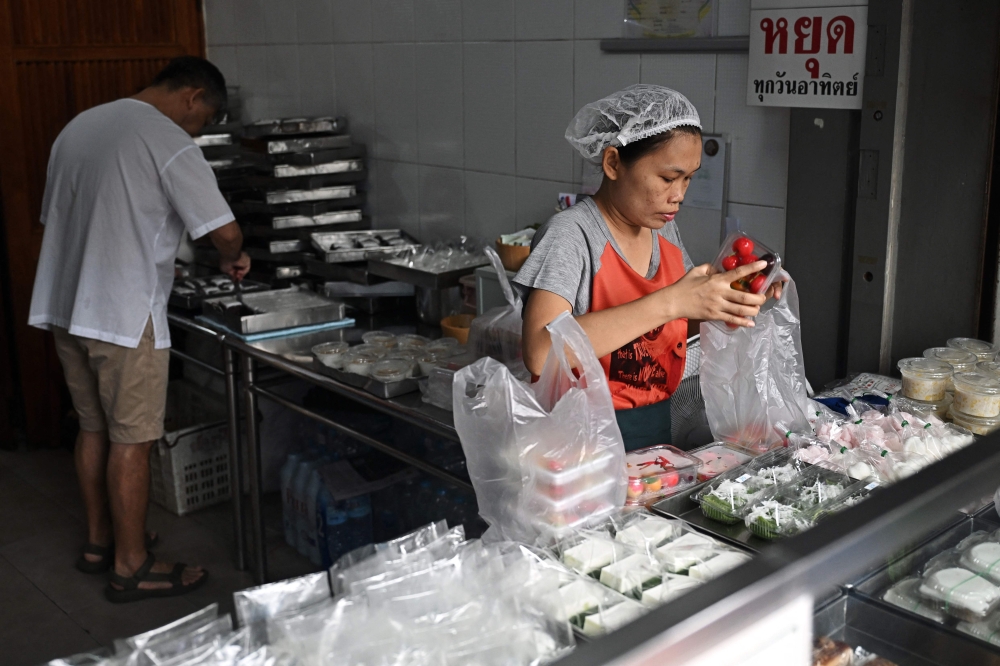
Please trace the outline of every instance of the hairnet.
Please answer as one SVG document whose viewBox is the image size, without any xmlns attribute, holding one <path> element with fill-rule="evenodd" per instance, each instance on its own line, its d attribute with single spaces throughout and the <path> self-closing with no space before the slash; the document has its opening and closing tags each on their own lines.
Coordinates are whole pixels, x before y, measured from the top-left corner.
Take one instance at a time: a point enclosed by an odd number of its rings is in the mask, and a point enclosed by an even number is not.
<svg viewBox="0 0 1000 666">
<path fill-rule="evenodd" d="M 566 130 L 565 137 L 588 161 L 599 161 L 605 148 L 609 146 L 621 146 L 683 126 L 693 126 L 702 129 L 699 115 L 693 104 L 682 94 L 666 87 L 637 83 L 607 97 L 585 105 L 572 120 Z"/>
</svg>

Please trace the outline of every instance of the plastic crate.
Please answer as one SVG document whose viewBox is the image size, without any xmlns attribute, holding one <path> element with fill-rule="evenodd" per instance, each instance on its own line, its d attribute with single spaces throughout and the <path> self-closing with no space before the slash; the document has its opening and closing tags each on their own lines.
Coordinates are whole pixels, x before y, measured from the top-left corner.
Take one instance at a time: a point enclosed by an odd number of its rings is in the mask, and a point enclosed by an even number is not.
<svg viewBox="0 0 1000 666">
<path fill-rule="evenodd" d="M 153 501 L 180 517 L 198 509 L 228 500 L 231 496 L 229 449 L 227 428 L 222 400 L 216 395 L 188 382 L 179 381 L 171 383 L 168 393 L 168 404 L 164 435 L 153 448 L 150 459 L 151 479 L 151 492 Z"/>
</svg>

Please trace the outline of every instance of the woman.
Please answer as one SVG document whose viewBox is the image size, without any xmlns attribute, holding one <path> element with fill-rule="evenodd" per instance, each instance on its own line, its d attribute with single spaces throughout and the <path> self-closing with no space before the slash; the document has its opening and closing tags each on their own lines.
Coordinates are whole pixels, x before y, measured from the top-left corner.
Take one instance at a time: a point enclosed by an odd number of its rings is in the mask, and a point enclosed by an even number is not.
<svg viewBox="0 0 1000 666">
<path fill-rule="evenodd" d="M 513 281 L 526 299 L 523 317 L 522 342 L 524 363 L 534 375 L 540 374 L 552 342 L 545 327 L 562 312 L 570 311 L 587 334 L 608 377 L 616 414 L 627 450 L 670 441 L 670 399 L 683 374 L 689 325 L 701 320 L 718 320 L 734 326 L 750 326 L 768 295 L 780 295 L 779 286 L 764 296 L 731 289 L 731 282 L 766 268 L 763 260 L 715 275 L 709 265 L 694 267 L 682 243 L 674 219 L 694 172 L 699 169 L 702 151 L 700 118 L 694 106 L 682 94 L 660 86 L 635 85 L 584 107 L 570 123 L 565 137 L 588 160 L 600 164 L 604 177 L 597 194 L 552 217 L 535 235 L 531 253 Z"/>
</svg>

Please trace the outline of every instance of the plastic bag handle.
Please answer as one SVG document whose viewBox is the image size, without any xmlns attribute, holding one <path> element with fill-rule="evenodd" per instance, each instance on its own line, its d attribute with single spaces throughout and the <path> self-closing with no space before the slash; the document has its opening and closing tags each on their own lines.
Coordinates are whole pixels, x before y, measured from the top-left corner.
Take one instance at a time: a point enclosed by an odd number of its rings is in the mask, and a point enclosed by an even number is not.
<svg viewBox="0 0 1000 666">
<path fill-rule="evenodd" d="M 568 311 L 562 313 L 546 327 L 551 337 L 551 351 L 555 356 L 564 377 L 573 386 L 591 386 L 594 381 L 598 381 L 604 378 L 603 369 L 586 334 Z M 567 346 L 572 352 L 578 362 L 579 376 L 574 373 L 574 369 L 566 354 Z"/>
<path fill-rule="evenodd" d="M 516 307 L 520 300 L 514 293 L 507 276 L 506 271 L 498 254 L 492 247 L 487 246 L 484 251 L 497 274 L 500 285 L 506 300 L 512 306 Z"/>
</svg>

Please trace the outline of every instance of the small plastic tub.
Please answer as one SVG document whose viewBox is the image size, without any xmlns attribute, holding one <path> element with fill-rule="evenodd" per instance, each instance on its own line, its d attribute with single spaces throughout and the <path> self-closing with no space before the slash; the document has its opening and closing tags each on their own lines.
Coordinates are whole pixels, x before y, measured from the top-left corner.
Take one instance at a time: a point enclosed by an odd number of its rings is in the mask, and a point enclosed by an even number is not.
<svg viewBox="0 0 1000 666">
<path fill-rule="evenodd" d="M 927 402 L 937 402 L 944 398 L 948 388 L 948 383 L 953 373 L 952 367 L 949 363 L 935 359 L 920 357 L 912 357 L 899 360 L 897 365 L 902 375 L 902 393 L 904 397 Z"/>
<path fill-rule="evenodd" d="M 363 352 L 360 353 L 352 352 L 345 355 L 343 369 L 347 372 L 369 377 L 374 366 L 381 358 L 373 353 Z"/>
<path fill-rule="evenodd" d="M 1000 378 L 1000 362 L 994 361 L 981 361 L 976 364 L 974 371 L 989 376 Z"/>
<path fill-rule="evenodd" d="M 401 349 L 424 349 L 431 341 L 427 337 L 415 334 L 403 334 L 396 337 L 396 345 Z"/>
<path fill-rule="evenodd" d="M 541 456 L 535 459 L 530 472 L 534 480 L 535 491 L 554 500 L 559 500 L 582 493 L 593 486 L 602 484 L 610 476 L 605 470 L 614 458 L 609 450 L 581 462 L 576 460 L 568 462 L 557 457 Z"/>
<path fill-rule="evenodd" d="M 311 350 L 316 359 L 320 361 L 325 366 L 336 369 L 342 368 L 343 364 L 343 358 L 349 349 L 349 343 L 341 341 L 334 341 L 332 342 L 322 343 L 311 348 Z"/>
<path fill-rule="evenodd" d="M 965 415 L 984 418 L 991 418 L 1000 415 L 1000 379 L 976 372 L 960 373 L 954 376 L 955 391 L 952 409 Z"/>
<path fill-rule="evenodd" d="M 947 346 L 951 348 L 964 350 L 973 353 L 982 361 L 991 361 L 996 360 L 997 354 L 1000 353 L 1000 347 L 991 343 L 985 341 L 969 338 L 952 338 L 947 341 Z"/>
<path fill-rule="evenodd" d="M 626 505 L 645 504 L 652 500 L 671 495 L 696 483 L 702 461 L 669 445 L 657 445 L 626 453 L 626 469 L 628 476 L 627 496 Z"/>
<path fill-rule="evenodd" d="M 367 332 L 362 335 L 362 339 L 365 344 L 369 344 L 389 349 L 396 347 L 397 339 L 395 335 L 389 332 L 376 330 Z"/>
<path fill-rule="evenodd" d="M 1000 428 L 1000 416 L 989 418 L 970 416 L 954 410 L 950 409 L 948 413 L 949 419 L 956 425 L 965 428 L 974 434 L 984 436 L 992 433 Z"/>
<path fill-rule="evenodd" d="M 374 354 L 380 358 L 384 357 L 389 352 L 388 348 L 381 346 L 367 343 L 365 344 L 357 345 L 350 348 L 348 352 L 350 354 Z"/>
<path fill-rule="evenodd" d="M 391 352 L 384 357 L 385 360 L 398 360 L 409 364 L 409 378 L 420 376 L 420 368 L 417 359 L 420 354 L 416 349 L 398 349 Z"/>
<path fill-rule="evenodd" d="M 924 350 L 923 357 L 939 360 L 949 363 L 953 369 L 953 373 L 966 372 L 974 371 L 979 360 L 978 356 L 965 350 L 948 347 L 937 347 Z M 952 379 L 949 377 L 947 390 L 953 391 L 954 387 Z"/>
<path fill-rule="evenodd" d="M 403 381 L 410 376 L 411 367 L 411 363 L 405 360 L 399 359 L 386 359 L 375 362 L 371 367 L 370 376 L 375 380 L 386 383 L 391 383 Z"/>
<path fill-rule="evenodd" d="M 899 408 L 915 413 L 932 414 L 943 420 L 947 417 L 949 410 L 953 403 L 953 394 L 946 393 L 943 399 L 938 401 L 922 401 L 903 397 L 895 401 Z"/>
<path fill-rule="evenodd" d="M 439 363 L 439 359 L 437 355 L 433 353 L 425 351 L 424 353 L 417 358 L 417 360 L 421 375 L 426 376 L 430 373 L 432 368 L 436 367 Z"/>
</svg>

